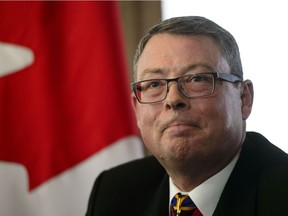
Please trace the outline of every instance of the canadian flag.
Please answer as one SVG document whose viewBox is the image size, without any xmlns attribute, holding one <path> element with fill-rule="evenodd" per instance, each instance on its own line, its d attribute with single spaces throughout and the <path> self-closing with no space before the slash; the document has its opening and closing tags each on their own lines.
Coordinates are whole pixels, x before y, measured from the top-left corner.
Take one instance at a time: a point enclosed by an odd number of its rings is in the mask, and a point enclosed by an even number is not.
<svg viewBox="0 0 288 216">
<path fill-rule="evenodd" d="M 0 2 L 0 216 L 77 216 L 85 214 L 89 196 L 95 178 L 103 170 L 112 166 L 143 156 L 141 144 L 130 105 L 128 75 L 124 54 L 117 2 L 113 1 L 68 2 L 44 1 L 26 2 Z"/>
</svg>

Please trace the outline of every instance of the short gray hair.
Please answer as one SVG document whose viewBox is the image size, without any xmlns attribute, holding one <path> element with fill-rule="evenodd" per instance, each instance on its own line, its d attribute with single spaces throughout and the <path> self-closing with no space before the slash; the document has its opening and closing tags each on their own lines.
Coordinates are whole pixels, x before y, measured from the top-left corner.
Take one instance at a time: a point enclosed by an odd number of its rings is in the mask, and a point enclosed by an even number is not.
<svg viewBox="0 0 288 216">
<path fill-rule="evenodd" d="M 140 41 L 134 57 L 134 79 L 136 82 L 136 77 L 137 63 L 147 43 L 154 35 L 164 33 L 172 34 L 177 35 L 205 35 L 214 38 L 214 39 L 222 51 L 224 57 L 228 63 L 230 68 L 230 73 L 235 75 L 243 80 L 243 73 L 241 60 L 238 46 L 236 41 L 234 37 L 226 30 L 214 22 L 206 18 L 198 16 L 185 16 L 183 17 L 177 17 L 165 20 L 156 25 L 152 27 Z"/>
</svg>

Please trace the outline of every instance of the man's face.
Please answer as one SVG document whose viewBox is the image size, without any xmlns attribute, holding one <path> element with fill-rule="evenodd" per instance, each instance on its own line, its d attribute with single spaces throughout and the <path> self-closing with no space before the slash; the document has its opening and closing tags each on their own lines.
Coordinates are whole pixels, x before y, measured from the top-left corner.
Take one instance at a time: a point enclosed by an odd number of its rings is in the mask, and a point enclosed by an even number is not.
<svg viewBox="0 0 288 216">
<path fill-rule="evenodd" d="M 139 104 L 133 94 L 132 100 L 138 124 L 144 143 L 153 155 L 155 155 L 164 167 L 168 168 L 189 162 L 214 163 L 219 160 L 230 160 L 239 149 L 244 136 L 245 126 L 244 120 L 247 118 L 251 110 L 247 111 L 247 107 L 243 109 L 243 92 L 247 92 L 247 88 L 244 88 L 242 83 L 234 84 L 228 82 L 217 80 L 215 84 L 215 92 L 211 95 L 202 98 L 190 99 L 184 96 L 179 90 L 176 82 L 169 83 L 169 91 L 165 100 L 161 102 L 152 104 Z M 137 63 L 137 81 L 149 79 L 166 78 L 173 78 L 189 74 L 205 72 L 216 72 L 230 73 L 229 65 L 223 57 L 219 48 L 213 39 L 207 36 L 185 36 L 166 34 L 154 35 L 147 44 Z"/>
</svg>

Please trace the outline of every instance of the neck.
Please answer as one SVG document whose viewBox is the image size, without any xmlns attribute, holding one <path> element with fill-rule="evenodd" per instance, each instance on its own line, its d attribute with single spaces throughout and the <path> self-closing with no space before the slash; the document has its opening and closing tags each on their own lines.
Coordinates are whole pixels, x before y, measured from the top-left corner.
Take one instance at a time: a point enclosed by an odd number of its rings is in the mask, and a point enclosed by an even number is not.
<svg viewBox="0 0 288 216">
<path fill-rule="evenodd" d="M 185 173 L 181 172 L 168 172 L 168 173 L 171 178 L 173 182 L 181 191 L 186 192 L 192 191 L 195 188 L 201 184 L 212 176 L 219 172 L 220 170 L 219 171 L 209 172 L 200 172 L 192 171 L 188 172 L 187 169 Z"/>
<path fill-rule="evenodd" d="M 185 166 L 182 163 L 182 166 L 173 167 L 173 169 L 166 169 L 173 182 L 181 191 L 186 192 L 192 191 L 195 188 L 201 184 L 205 181 L 219 172 L 223 169 L 232 161 L 235 156 L 236 155 L 232 155 L 230 159 L 224 160 L 219 160 L 214 161 L 214 163 L 201 162 L 201 163 L 192 162 Z"/>
</svg>

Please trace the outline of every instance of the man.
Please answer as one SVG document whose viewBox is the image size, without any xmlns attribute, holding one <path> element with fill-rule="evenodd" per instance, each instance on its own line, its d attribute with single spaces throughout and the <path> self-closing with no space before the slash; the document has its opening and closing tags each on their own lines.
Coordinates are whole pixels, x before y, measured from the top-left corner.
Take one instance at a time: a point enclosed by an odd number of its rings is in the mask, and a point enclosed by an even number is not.
<svg viewBox="0 0 288 216">
<path fill-rule="evenodd" d="M 123 165 L 102 173 L 97 179 L 90 197 L 87 216 L 110 216 L 114 215 L 137 216 L 156 216 L 182 215 L 187 207 L 183 204 L 187 198 L 194 215 L 212 216 L 288 215 L 288 155 L 273 145 L 259 133 L 246 132 L 246 120 L 251 113 L 253 101 L 253 83 L 249 80 L 243 80 L 241 61 L 237 43 L 231 34 L 213 22 L 203 17 L 192 16 L 173 18 L 162 22 L 152 28 L 140 42 L 135 58 L 135 81 L 132 85 L 132 102 L 143 141 L 153 156 Z"/>
</svg>

